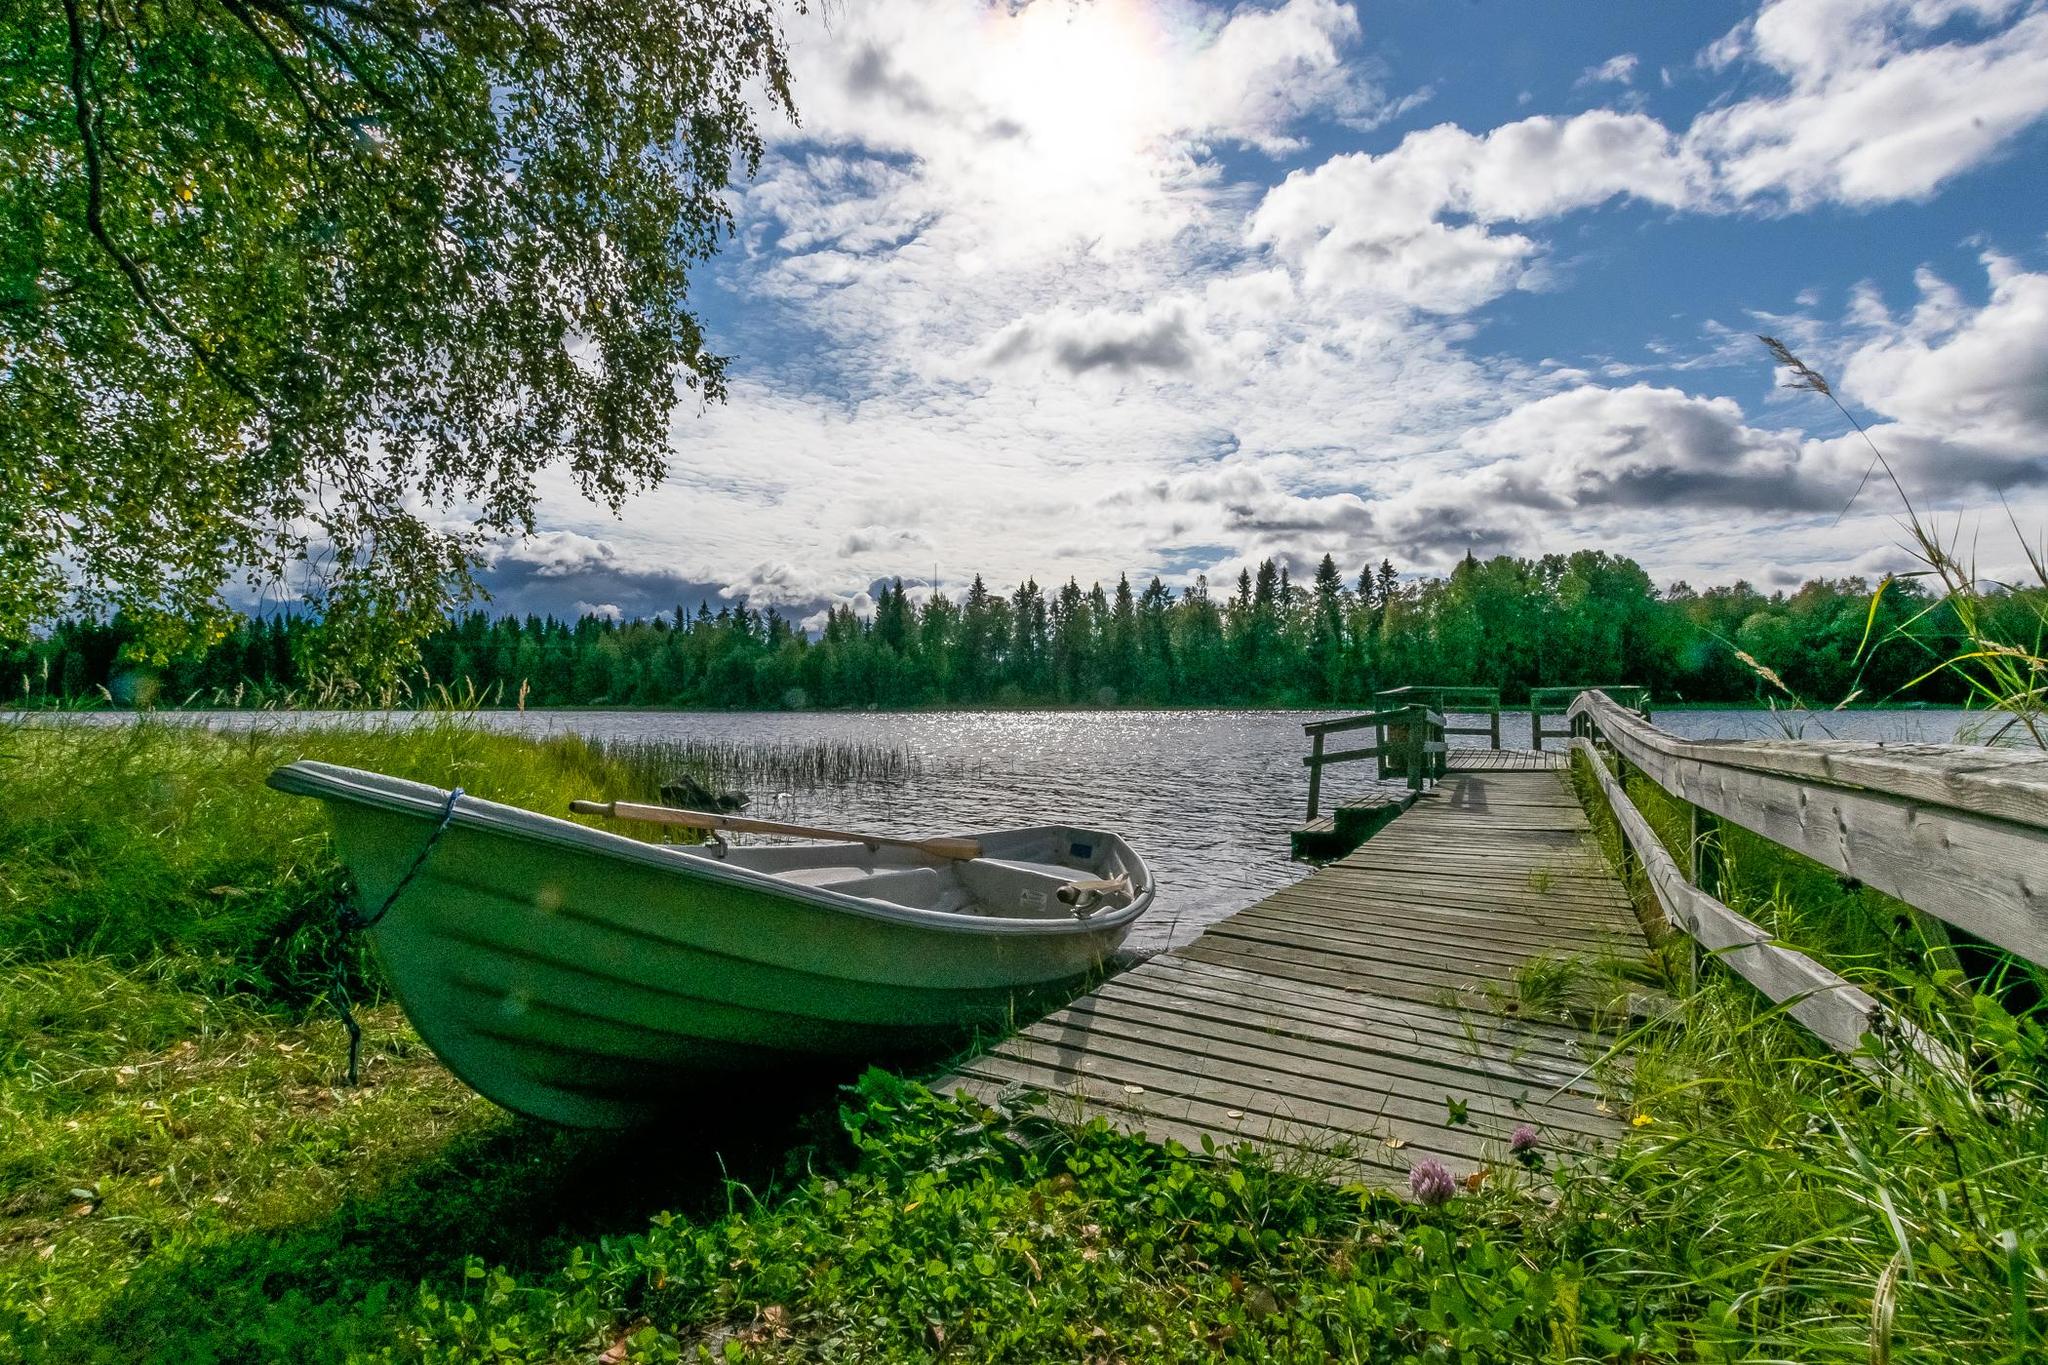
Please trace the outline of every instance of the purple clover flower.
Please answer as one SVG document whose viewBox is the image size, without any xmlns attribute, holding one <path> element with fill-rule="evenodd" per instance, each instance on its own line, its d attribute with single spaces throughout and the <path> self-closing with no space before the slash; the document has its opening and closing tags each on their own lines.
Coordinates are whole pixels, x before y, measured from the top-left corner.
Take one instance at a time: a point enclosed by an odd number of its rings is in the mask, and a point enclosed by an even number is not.
<svg viewBox="0 0 2048 1365">
<path fill-rule="evenodd" d="M 1508 1150 L 1516 1159 L 1526 1163 L 1534 1159 L 1540 1146 L 1540 1135 L 1532 1125 L 1524 1123 L 1514 1129 L 1509 1139 Z"/>
<path fill-rule="evenodd" d="M 1457 1180 L 1443 1164 L 1433 1159 L 1425 1158 L 1413 1164 L 1409 1176 L 1409 1186 L 1412 1196 L 1424 1206 L 1434 1208 L 1444 1204 L 1454 1197 L 1457 1189 Z"/>
</svg>

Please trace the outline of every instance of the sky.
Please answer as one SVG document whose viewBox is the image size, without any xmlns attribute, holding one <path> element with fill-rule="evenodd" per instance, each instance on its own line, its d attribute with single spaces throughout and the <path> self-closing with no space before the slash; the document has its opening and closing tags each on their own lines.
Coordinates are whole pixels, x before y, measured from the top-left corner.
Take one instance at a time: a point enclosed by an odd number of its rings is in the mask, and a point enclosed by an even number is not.
<svg viewBox="0 0 2048 1365">
<path fill-rule="evenodd" d="M 641 615 L 745 599 L 812 622 L 833 602 L 865 609 L 881 579 L 957 594 L 977 572 L 1002 591 L 1021 581 L 1227 581 L 1268 555 L 1303 573 L 1329 552 L 1349 576 L 1385 557 L 1408 576 L 1443 571 L 1462 556 L 1601 548 L 1635 557 L 1661 583 L 1750 581 L 1765 589 L 1904 566 L 1899 493 L 1870 472 L 1870 450 L 1826 399 L 1784 387 L 1755 333 L 1775 334 L 1831 379 L 1914 499 L 1995 574 L 2012 571 L 2048 520 L 2048 2 L 2029 0 L 1774 0 L 1761 6 L 1480 0 L 1304 0 L 1226 5 L 1177 0 L 842 0 L 788 20 L 800 123 L 774 122 L 761 172 L 733 193 L 738 235 L 693 284 L 714 348 L 732 358 L 729 402 L 675 414 L 669 477 L 614 517 L 549 475 L 538 536 L 501 547 L 484 579 L 499 609 Z"/>
</svg>

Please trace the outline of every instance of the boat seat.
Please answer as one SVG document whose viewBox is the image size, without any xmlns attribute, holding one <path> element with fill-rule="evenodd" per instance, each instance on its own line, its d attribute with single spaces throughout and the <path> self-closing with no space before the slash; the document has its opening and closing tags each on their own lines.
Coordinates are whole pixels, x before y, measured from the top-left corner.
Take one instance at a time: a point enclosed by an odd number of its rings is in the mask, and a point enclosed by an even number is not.
<svg viewBox="0 0 2048 1365">
<path fill-rule="evenodd" d="M 818 865 L 820 866 L 764 869 L 777 880 L 812 887 L 828 887 L 840 882 L 859 881 L 873 874 L 862 869 L 841 864 Z"/>
<path fill-rule="evenodd" d="M 809 885 L 867 899 L 880 900 L 915 908 L 936 908 L 941 898 L 950 888 L 947 880 L 935 869 L 927 867 L 891 869 L 871 872 L 843 867 L 832 870 L 835 875 L 832 879 L 803 878 Z"/>
</svg>

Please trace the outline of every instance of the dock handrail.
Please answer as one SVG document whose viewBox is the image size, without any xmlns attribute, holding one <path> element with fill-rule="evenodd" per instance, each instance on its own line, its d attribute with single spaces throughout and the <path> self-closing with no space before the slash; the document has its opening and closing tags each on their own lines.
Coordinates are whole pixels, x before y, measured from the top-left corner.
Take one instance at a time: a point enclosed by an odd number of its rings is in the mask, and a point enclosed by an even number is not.
<svg viewBox="0 0 2048 1365">
<path fill-rule="evenodd" d="M 1583 737 L 1597 739 L 1663 789 L 1713 817 L 1735 824 L 2036 963 L 2048 963 L 2048 755 L 1948 744 L 1885 744 L 1838 741 L 1689 740 L 1666 732 L 1597 689 L 1582 693 L 1568 711 Z"/>
<path fill-rule="evenodd" d="M 1411 712 L 1418 708 L 1403 707 L 1380 711 L 1370 712 L 1328 720 L 1302 724 L 1305 734 L 1314 735 L 1335 733 L 1390 723 L 1398 723 L 1409 718 Z"/>
<path fill-rule="evenodd" d="M 1532 688 L 1529 695 L 1529 707 L 1532 749 L 1543 751 L 1545 738 L 1568 738 L 1575 732 L 1572 723 L 1561 729 L 1548 727 L 1544 724 L 1546 716 L 1569 715 L 1578 698 L 1589 693 L 1598 692 L 1627 707 L 1647 721 L 1650 716 L 1650 696 L 1648 688 L 1640 685 L 1602 685 L 1555 686 Z"/>
<path fill-rule="evenodd" d="M 1445 735 L 1486 736 L 1493 750 L 1501 749 L 1500 734 L 1501 696 L 1499 688 L 1480 686 L 1456 686 L 1406 685 L 1374 692 L 1372 699 L 1375 706 L 1422 704 L 1443 715 L 1446 721 Z M 1484 715 L 1488 723 L 1478 726 L 1459 726 L 1448 723 L 1454 713 Z"/>
<path fill-rule="evenodd" d="M 1307 820 L 1316 820 L 1320 805 L 1322 770 L 1327 765 L 1369 759 L 1377 760 L 1377 775 L 1405 774 L 1411 790 L 1421 791 L 1425 780 L 1441 779 L 1447 762 L 1444 715 L 1425 706 L 1416 705 L 1303 724 L 1303 730 L 1312 740 L 1312 752 L 1301 761 L 1309 770 Z M 1371 727 L 1375 733 L 1374 745 L 1329 753 L 1325 751 L 1326 736 Z M 1388 762 L 1398 758 L 1398 767 Z"/>
<path fill-rule="evenodd" d="M 1850 1052 L 1860 1046 L 1864 1036 L 1884 1027 L 1882 1006 L 1868 994 L 1805 955 L 1772 942 L 1770 934 L 1694 884 L 1647 824 L 1588 737 L 1574 737 L 1573 747 L 1584 752 L 1622 832 L 1625 864 L 1640 864 L 1653 896 L 1668 919 L 1776 1002 L 1786 1004 L 1788 1013 L 1836 1049 Z"/>
</svg>

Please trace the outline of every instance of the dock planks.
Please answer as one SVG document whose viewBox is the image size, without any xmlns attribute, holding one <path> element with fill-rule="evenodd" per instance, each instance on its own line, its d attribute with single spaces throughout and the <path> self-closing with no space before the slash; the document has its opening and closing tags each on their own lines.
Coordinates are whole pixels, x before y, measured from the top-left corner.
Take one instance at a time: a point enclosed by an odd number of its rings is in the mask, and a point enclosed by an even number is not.
<svg viewBox="0 0 2048 1365">
<path fill-rule="evenodd" d="M 1563 770 L 1569 766 L 1565 750 L 1499 749 L 1472 746 L 1453 746 L 1445 753 L 1449 771 L 1538 771 Z"/>
<path fill-rule="evenodd" d="M 1505 752 L 1544 766 L 1473 770 L 1455 763 L 1442 782 L 1355 852 L 1217 924 L 1188 946 L 1154 957 L 964 1064 L 942 1085 L 990 1097 L 1016 1086 L 1046 1091 L 1070 1116 L 1099 1115 L 1159 1140 L 1253 1142 L 1285 1154 L 1327 1162 L 1347 1177 L 1396 1185 L 1418 1157 L 1437 1157 L 1461 1175 L 1500 1153 L 1514 1126 L 1532 1123 L 1552 1150 L 1579 1150 L 1617 1135 L 1620 1120 L 1600 1105 L 1594 1072 L 1606 1049 L 1598 1037 L 1568 1024 L 1517 1017 L 1516 977 L 1534 959 L 1641 957 L 1647 945 L 1630 901 L 1595 844 L 1584 813 L 1545 754 Z"/>
</svg>

